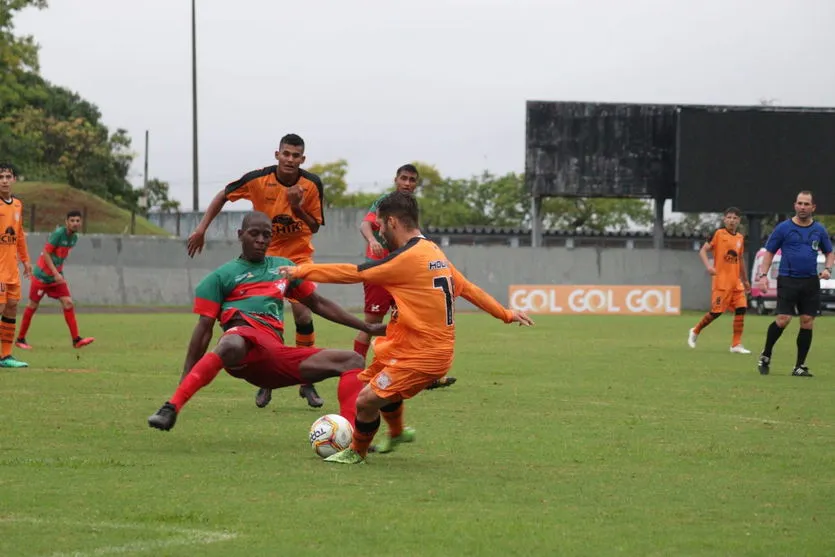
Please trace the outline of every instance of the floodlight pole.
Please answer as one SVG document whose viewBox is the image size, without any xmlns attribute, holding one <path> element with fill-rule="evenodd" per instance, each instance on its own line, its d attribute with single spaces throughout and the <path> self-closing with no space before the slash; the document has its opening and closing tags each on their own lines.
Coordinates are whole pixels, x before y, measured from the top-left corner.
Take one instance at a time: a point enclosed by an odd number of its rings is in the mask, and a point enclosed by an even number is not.
<svg viewBox="0 0 835 557">
<path fill-rule="evenodd" d="M 664 247 L 664 206 L 666 199 L 661 196 L 655 198 L 654 203 L 655 214 L 653 230 L 653 247 L 657 250 L 662 250 Z"/>
<path fill-rule="evenodd" d="M 198 158 L 198 134 L 197 89 L 196 50 L 196 0 L 192 0 L 191 20 L 192 40 L 192 93 L 193 115 L 193 211 L 197 212 L 199 208 L 199 187 Z"/>
</svg>

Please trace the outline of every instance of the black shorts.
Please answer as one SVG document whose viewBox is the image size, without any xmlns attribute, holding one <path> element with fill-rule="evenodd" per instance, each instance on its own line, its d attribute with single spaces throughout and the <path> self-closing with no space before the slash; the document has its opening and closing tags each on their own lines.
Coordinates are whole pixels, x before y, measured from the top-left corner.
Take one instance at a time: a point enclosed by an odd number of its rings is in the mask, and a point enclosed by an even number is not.
<svg viewBox="0 0 835 557">
<path fill-rule="evenodd" d="M 821 303 L 820 282 L 819 277 L 800 278 L 779 276 L 777 282 L 777 300 L 776 309 L 778 315 L 803 315 L 816 316 L 819 312 Z"/>
</svg>

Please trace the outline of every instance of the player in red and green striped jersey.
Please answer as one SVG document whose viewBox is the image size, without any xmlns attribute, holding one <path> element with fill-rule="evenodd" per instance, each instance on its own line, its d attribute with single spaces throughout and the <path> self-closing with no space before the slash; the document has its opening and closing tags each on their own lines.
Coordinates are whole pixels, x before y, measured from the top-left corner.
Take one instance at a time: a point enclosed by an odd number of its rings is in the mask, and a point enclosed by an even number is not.
<svg viewBox="0 0 835 557">
<path fill-rule="evenodd" d="M 69 329 L 73 346 L 78 349 L 91 343 L 96 339 L 89 337 L 80 337 L 73 304 L 68 285 L 62 273 L 65 261 L 78 241 L 78 232 L 83 224 L 81 211 L 73 210 L 67 213 L 65 225 L 57 227 L 50 235 L 33 272 L 30 283 L 29 303 L 25 309 L 21 325 L 15 345 L 19 348 L 28 350 L 33 347 L 27 343 L 26 336 L 32 319 L 39 306 L 40 302 L 44 296 L 59 300 L 62 306 L 66 323 Z"/>
<path fill-rule="evenodd" d="M 194 312 L 200 316 L 189 343 L 181 381 L 172 398 L 147 420 L 151 427 L 167 431 L 173 427 L 182 408 L 197 391 L 208 385 L 223 368 L 231 375 L 261 388 L 272 389 L 295 385 L 315 383 L 330 377 L 339 377 L 338 393 L 341 414 L 353 424 L 356 416 L 356 399 L 363 385 L 357 377 L 364 367 L 363 357 L 353 351 L 287 346 L 283 342 L 284 325 L 283 312 L 287 298 L 293 298 L 328 320 L 376 335 L 385 335 L 386 326 L 382 324 L 367 324 L 331 301 L 317 294 L 313 283 L 299 280 L 287 280 L 279 275 L 279 267 L 294 265 L 289 259 L 265 255 L 273 233 L 272 220 L 264 213 L 252 212 L 245 217 L 238 235 L 242 249 L 242 256 L 223 265 L 205 277 L 195 289 Z M 219 321 L 224 332 L 212 353 L 207 353 L 215 321 Z"/>
</svg>

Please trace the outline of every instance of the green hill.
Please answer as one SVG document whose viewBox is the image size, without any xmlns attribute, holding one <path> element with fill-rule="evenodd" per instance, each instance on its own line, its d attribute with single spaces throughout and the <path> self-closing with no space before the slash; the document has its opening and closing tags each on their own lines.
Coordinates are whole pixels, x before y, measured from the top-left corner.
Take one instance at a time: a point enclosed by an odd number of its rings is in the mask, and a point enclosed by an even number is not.
<svg viewBox="0 0 835 557">
<path fill-rule="evenodd" d="M 64 223 L 66 212 L 76 208 L 86 215 L 85 232 L 93 234 L 131 234 L 131 213 L 91 193 L 62 184 L 37 182 L 18 182 L 13 187 L 13 194 L 24 202 L 24 222 L 27 231 L 31 231 L 32 210 L 34 210 L 35 231 L 51 231 L 58 225 Z M 137 215 L 133 235 L 147 235 L 170 236 L 169 233 L 151 223 L 146 219 Z"/>
</svg>

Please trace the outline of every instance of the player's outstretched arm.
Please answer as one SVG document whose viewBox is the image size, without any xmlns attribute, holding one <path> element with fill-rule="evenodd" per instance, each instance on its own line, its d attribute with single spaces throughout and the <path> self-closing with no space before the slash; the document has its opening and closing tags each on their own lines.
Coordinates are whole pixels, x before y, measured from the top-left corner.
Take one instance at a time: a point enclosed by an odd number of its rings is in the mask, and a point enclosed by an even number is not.
<svg viewBox="0 0 835 557">
<path fill-rule="evenodd" d="M 531 326 L 535 324 L 525 312 L 504 308 L 498 301 L 468 279 L 453 266 L 450 264 L 456 291 L 456 297 L 460 296 L 473 304 L 480 309 L 501 320 L 506 323 L 518 323 L 522 326 Z"/>
<path fill-rule="evenodd" d="M 203 218 L 189 237 L 187 241 L 187 248 L 189 257 L 194 257 L 195 254 L 202 252 L 205 240 L 205 234 L 209 226 L 221 211 L 227 200 L 227 195 L 225 190 L 221 190 L 215 196 L 210 203 Z"/>
<path fill-rule="evenodd" d="M 352 328 L 359 330 L 373 336 L 380 336 L 385 335 L 386 325 L 382 323 L 369 324 L 349 313 L 343 308 L 331 300 L 314 293 L 298 301 L 310 308 L 313 312 L 330 321 Z"/>
<path fill-rule="evenodd" d="M 320 283 L 345 284 L 351 284 L 363 282 L 363 278 L 361 277 L 356 265 L 350 264 L 303 264 L 296 266 L 283 266 L 279 268 L 281 275 L 290 279 L 303 279 Z"/>
<path fill-rule="evenodd" d="M 182 382 L 194 366 L 205 354 L 212 338 L 215 318 L 201 315 L 193 331 L 188 347 L 183 370 L 180 380 Z"/>
</svg>

